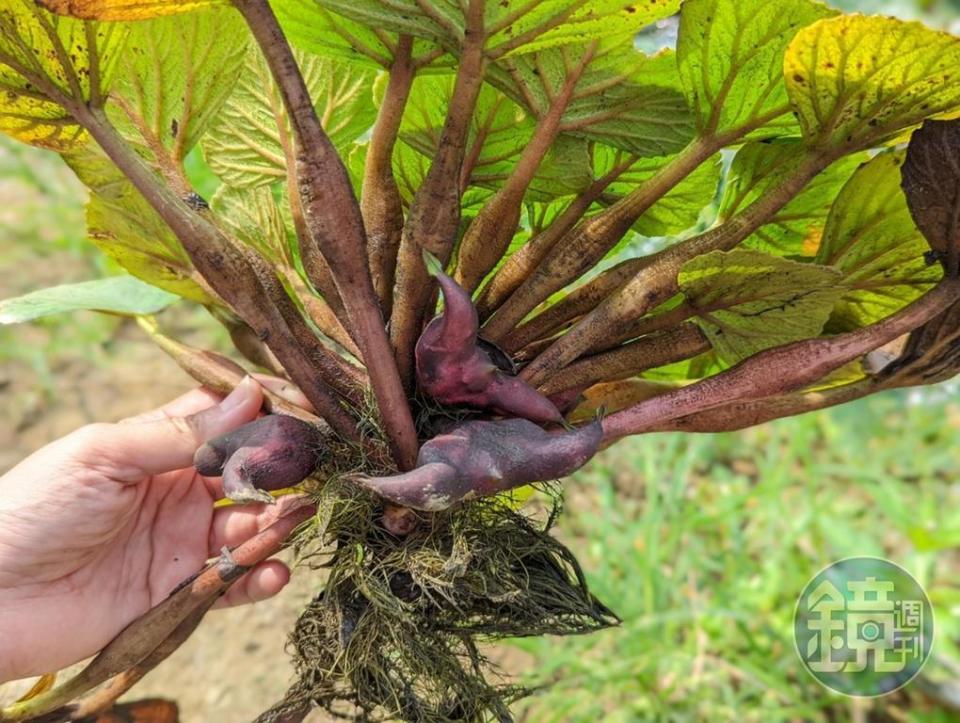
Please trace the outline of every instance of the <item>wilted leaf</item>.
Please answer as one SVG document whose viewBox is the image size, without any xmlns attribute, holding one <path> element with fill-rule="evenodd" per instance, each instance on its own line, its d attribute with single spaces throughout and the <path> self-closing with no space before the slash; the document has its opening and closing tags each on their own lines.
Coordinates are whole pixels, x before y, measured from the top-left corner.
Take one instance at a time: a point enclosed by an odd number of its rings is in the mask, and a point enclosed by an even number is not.
<svg viewBox="0 0 960 723">
<path fill-rule="evenodd" d="M 919 23 L 902 21 L 887 17 L 848 15 L 820 21 L 800 31 L 787 50 L 784 66 L 788 92 L 807 142 L 819 146 L 861 149 L 875 145 L 930 116 L 960 108 L 960 39 L 928 28 Z"/>
<path fill-rule="evenodd" d="M 4 96 L 0 108 L 0 131 L 26 143 L 58 151 L 75 147 L 85 134 L 58 101 L 62 99 L 86 102 L 95 96 L 102 96 L 110 86 L 127 32 L 127 27 L 104 24 L 93 24 L 52 15 L 37 7 L 32 0 L 7 0 L 0 9 L 0 92 Z M 92 54 L 90 43 L 91 39 L 95 45 Z"/>
<path fill-rule="evenodd" d="M 699 131 L 706 134 L 737 134 L 747 127 L 762 134 L 794 131 L 797 122 L 790 114 L 782 70 L 784 52 L 798 29 L 836 13 L 820 3 L 808 0 L 687 0 L 682 5 L 677 50 L 678 61 L 684 89 L 697 118 Z"/>
<path fill-rule="evenodd" d="M 841 270 L 847 290 L 837 305 L 830 325 L 840 330 L 861 327 L 895 312 L 917 297 L 940 278 L 942 273 L 939 265 L 929 265 L 924 258 L 928 245 L 911 218 L 900 184 L 900 168 L 904 160 L 904 152 L 888 152 L 877 156 L 856 171 L 839 194 L 829 215 L 816 261 Z"/>
<path fill-rule="evenodd" d="M 80 18 L 100 20 L 139 20 L 188 12 L 213 6 L 229 5 L 229 0 L 35 0 L 39 4 L 56 13 Z"/>
<path fill-rule="evenodd" d="M 0 324 L 14 324 L 68 311 L 91 310 L 126 315 L 153 314 L 177 301 L 178 297 L 130 276 L 118 276 L 91 281 L 63 285 L 36 291 L 14 298 L 0 301 Z"/>
<path fill-rule="evenodd" d="M 795 197 L 763 226 L 742 243 L 745 246 L 781 255 L 813 257 L 817 252 L 827 216 L 839 191 L 865 156 L 861 154 L 850 154 L 835 162 L 817 176 Z M 718 214 L 721 219 L 728 219 L 764 195 L 773 192 L 787 175 L 793 171 L 805 153 L 805 148 L 799 141 L 783 139 L 775 142 L 754 142 L 746 144 L 739 149 L 729 169 Z"/>
<path fill-rule="evenodd" d="M 913 220 L 926 238 L 932 249 L 940 254 L 953 275 L 957 274 L 960 261 L 960 120 L 942 121 L 928 120 L 912 135 L 902 169 L 902 185 Z"/>
<path fill-rule="evenodd" d="M 820 334 L 842 289 L 839 285 L 841 273 L 828 267 L 792 261 L 749 249 L 736 249 L 729 252 L 715 251 L 696 258 L 685 264 L 678 277 L 679 286 L 688 304 L 696 310 L 696 321 L 709 339 L 720 359 L 727 363 L 734 363 L 765 349 L 802 339 L 815 337 Z"/>
<path fill-rule="evenodd" d="M 266 63 L 258 48 L 251 46 L 235 89 L 221 109 L 202 142 L 205 156 L 212 170 L 229 186 L 248 187 L 273 183 L 286 178 L 287 163 L 295 154 L 283 104 Z M 373 125 L 376 115 L 372 94 L 373 72 L 363 68 L 301 53 L 295 53 L 308 88 L 317 107 L 317 112 L 331 141 L 342 154 L 349 151 L 355 141 Z"/>
<path fill-rule="evenodd" d="M 210 9 L 180 17 L 167 17 L 133 24 L 127 43 L 124 61 L 108 104 L 111 119 L 127 140 L 147 156 L 154 156 L 162 150 L 178 164 L 199 139 L 234 89 L 242 67 L 249 35 L 241 15 L 229 9 Z"/>
<path fill-rule="evenodd" d="M 192 264 L 177 238 L 144 198 L 94 144 L 89 145 L 65 155 L 64 159 L 91 192 L 86 211 L 88 237 L 106 254 L 135 276 L 151 284 L 183 297 L 205 304 L 215 303 L 200 284 Z"/>
<path fill-rule="evenodd" d="M 630 42 L 605 43 L 598 49 L 578 82 L 575 96 L 563 115 L 561 129 L 568 133 L 602 142 L 640 156 L 660 156 L 680 151 L 694 135 L 694 122 L 681 89 L 674 54 L 668 50 L 651 57 L 635 49 Z M 585 50 L 584 46 L 569 46 L 506 59 L 490 67 L 488 74 L 489 81 L 538 118 L 543 115 L 566 80 L 569 68 L 574 66 Z"/>
</svg>

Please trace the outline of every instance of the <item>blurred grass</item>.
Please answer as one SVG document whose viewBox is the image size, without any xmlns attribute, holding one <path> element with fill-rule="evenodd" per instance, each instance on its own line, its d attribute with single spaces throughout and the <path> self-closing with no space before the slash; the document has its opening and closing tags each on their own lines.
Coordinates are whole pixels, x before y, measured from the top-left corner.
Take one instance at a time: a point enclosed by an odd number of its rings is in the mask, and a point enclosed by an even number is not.
<svg viewBox="0 0 960 723">
<path fill-rule="evenodd" d="M 561 531 L 581 560 L 593 590 L 624 619 L 622 627 L 584 638 L 516 641 L 538 661 L 526 682 L 547 687 L 520 707 L 529 721 L 733 720 L 737 721 L 860 720 L 872 708 L 871 720 L 957 720 L 960 715 L 922 692 L 955 678 L 960 662 L 960 580 L 957 550 L 960 540 L 960 487 L 953 483 L 956 467 L 953 441 L 960 425 L 960 410 L 948 385 L 929 393 L 901 392 L 887 394 L 823 413 L 783 420 L 739 433 L 719 435 L 655 435 L 628 440 L 608 451 L 570 481 Z M 905 567 L 924 585 L 935 608 L 936 627 L 933 656 L 922 674 L 924 682 L 870 704 L 830 694 L 805 673 L 793 648 L 792 617 L 798 595 L 810 577 L 835 560 L 858 555 L 883 556 Z"/>
</svg>

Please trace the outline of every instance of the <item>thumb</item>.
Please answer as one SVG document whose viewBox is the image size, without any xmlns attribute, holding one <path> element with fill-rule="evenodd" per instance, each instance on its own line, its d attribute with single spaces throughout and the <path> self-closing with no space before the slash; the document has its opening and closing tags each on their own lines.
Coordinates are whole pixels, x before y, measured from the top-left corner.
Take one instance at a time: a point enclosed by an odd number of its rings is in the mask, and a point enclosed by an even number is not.
<svg viewBox="0 0 960 723">
<path fill-rule="evenodd" d="M 103 458 L 112 468 L 112 477 L 119 481 L 132 483 L 139 482 L 145 476 L 191 467 L 196 448 L 209 439 L 226 433 L 256 418 L 263 402 L 262 388 L 256 380 L 248 375 L 231 393 L 218 404 L 188 416 L 164 418 L 140 423 L 109 425 L 109 431 L 100 442 Z"/>
</svg>

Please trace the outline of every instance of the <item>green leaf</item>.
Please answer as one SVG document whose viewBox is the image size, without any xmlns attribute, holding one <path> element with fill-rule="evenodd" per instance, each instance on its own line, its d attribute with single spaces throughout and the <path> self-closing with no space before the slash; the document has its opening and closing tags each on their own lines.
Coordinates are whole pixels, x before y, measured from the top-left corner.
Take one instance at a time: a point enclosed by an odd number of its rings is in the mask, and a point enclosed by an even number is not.
<svg viewBox="0 0 960 723">
<path fill-rule="evenodd" d="M 82 310 L 91 310 L 124 315 L 154 314 L 177 301 L 177 296 L 173 295 L 130 276 L 115 276 L 91 281 L 57 286 L 32 292 L 22 296 L 0 301 L 0 324 L 11 324 L 20 323 L 63 312 Z"/>
<path fill-rule="evenodd" d="M 539 3 L 507 2 L 487 2 L 486 28 L 504 26 L 489 39 L 488 46 L 496 53 L 508 47 L 519 53 L 526 53 L 565 44 L 605 38 L 632 38 L 642 27 L 675 14 L 681 5 L 680 0 L 592 0 L 586 3 L 569 0 L 547 0 Z M 549 27 L 555 20 L 565 16 L 564 21 L 542 32 L 537 31 Z M 518 43 L 519 39 L 527 37 L 526 42 Z M 527 12 L 516 17 L 520 9 Z"/>
<path fill-rule="evenodd" d="M 465 199 L 462 205 L 466 208 L 489 196 L 489 191 L 498 189 L 513 170 L 534 131 L 535 123 L 525 111 L 489 84 L 481 88 L 467 141 L 468 157 L 473 158 L 470 184 L 480 193 L 478 197 Z M 453 86 L 453 76 L 423 76 L 414 82 L 400 131 L 401 142 L 394 157 L 395 173 L 401 186 L 416 191 L 430 165 L 407 156 L 407 149 L 414 150 L 428 161 L 433 158 L 444 124 Z M 529 199 L 547 200 L 579 191 L 592 180 L 589 149 L 583 139 L 559 135 L 538 169 L 528 191 Z"/>
<path fill-rule="evenodd" d="M 719 156 L 714 160 L 703 163 L 654 203 L 634 224 L 633 230 L 644 236 L 651 237 L 677 235 L 697 225 L 701 212 L 715 200 L 720 174 Z M 601 200 L 604 205 L 611 204 L 646 182 L 671 161 L 672 157 L 653 159 L 640 159 L 610 185 Z M 616 153 L 607 147 L 597 144 L 594 151 L 595 161 L 595 176 L 602 176 L 616 164 Z"/>
<path fill-rule="evenodd" d="M 22 142 L 57 151 L 63 151 L 76 146 L 85 138 L 85 133 L 60 104 L 60 99 L 86 103 L 94 97 L 102 97 L 110 87 L 127 33 L 125 26 L 91 23 L 55 16 L 39 8 L 30 0 L 7 0 L 0 9 L 0 92 L 4 96 L 0 108 L 0 131 Z"/>
<path fill-rule="evenodd" d="M 122 21 L 139 20 L 184 13 L 219 5 L 228 5 L 230 0 L 38 0 L 39 3 L 54 12 L 79 18 L 103 20 L 118 20 Z"/>
<path fill-rule="evenodd" d="M 133 24 L 126 48 L 126 61 L 118 75 L 108 106 L 109 115 L 124 137 L 144 155 L 150 157 L 162 152 L 174 165 L 179 165 L 220 111 L 224 102 L 233 91 L 242 68 L 248 44 L 249 33 L 241 16 L 231 9 L 212 8 L 180 17 L 166 17 Z"/>
<path fill-rule="evenodd" d="M 266 258 L 275 263 L 284 262 L 293 267 L 293 256 L 288 237 L 288 231 L 283 216 L 271 189 L 266 186 L 238 188 L 225 185 L 220 187 L 211 200 L 211 207 L 218 215 L 222 222 L 236 238 L 255 248 Z"/>
<path fill-rule="evenodd" d="M 851 150 L 867 148 L 889 140 L 901 131 L 931 116 L 960 108 L 960 39 L 928 28 L 919 23 L 901 21 L 894 18 L 852 15 L 822 20 L 800 31 L 790 45 L 785 56 L 784 69 L 788 92 L 807 142 L 816 146 Z"/>
<path fill-rule="evenodd" d="M 841 188 L 864 158 L 863 154 L 851 154 L 835 162 L 817 176 L 795 197 L 769 221 L 744 241 L 742 245 L 780 255 L 812 257 L 816 254 L 828 213 Z M 721 219 L 728 219 L 763 195 L 774 191 L 786 174 L 791 172 L 806 152 L 803 144 L 796 140 L 780 139 L 775 142 L 751 142 L 739 149 L 729 169 L 718 214 Z"/>
<path fill-rule="evenodd" d="M 578 82 L 575 96 L 562 116 L 561 129 L 567 133 L 607 144 L 640 156 L 660 156 L 680 151 L 694 136 L 694 122 L 681 88 L 674 54 L 668 50 L 651 57 L 635 49 L 630 42 L 622 43 L 604 43 L 597 51 Z M 506 59 L 488 69 L 489 81 L 538 118 L 547 112 L 553 98 L 564 84 L 569 68 L 576 64 L 585 48 L 581 46 L 569 46 Z"/>
<path fill-rule="evenodd" d="M 294 147 L 282 102 L 260 49 L 250 46 L 243 71 L 232 94 L 221 109 L 202 142 L 205 156 L 211 168 L 228 186 L 245 187 L 269 184 L 286 179 L 287 165 L 294 157 Z M 295 53 L 305 80 L 325 129 L 334 145 L 342 155 L 348 154 L 356 140 L 371 128 L 377 116 L 372 94 L 374 72 L 361 67 L 301 53 Z"/>
<path fill-rule="evenodd" d="M 783 79 L 783 53 L 799 28 L 836 13 L 819 3 L 808 0 L 687 0 L 680 11 L 680 31 L 677 41 L 677 57 L 684 90 L 695 114 L 698 130 L 703 134 L 732 135 L 738 137 L 749 128 L 753 135 L 795 132 L 797 123 L 789 114 L 790 108 Z"/>
<path fill-rule="evenodd" d="M 180 296 L 205 304 L 216 303 L 202 286 L 189 258 L 176 237 L 144 198 L 95 145 L 89 144 L 82 148 L 64 155 L 64 159 L 91 192 L 86 214 L 88 236 L 98 248 L 132 274 L 148 283 Z"/>
<path fill-rule="evenodd" d="M 719 358 L 730 365 L 765 349 L 802 339 L 815 337 L 820 334 L 842 290 L 839 284 L 842 274 L 828 267 L 792 261 L 749 249 L 736 249 L 729 252 L 715 251 L 696 258 L 684 265 L 678 277 L 679 286 L 688 303 L 696 309 L 696 321 L 710 340 Z"/>
<path fill-rule="evenodd" d="M 397 34 L 391 34 L 379 26 L 368 26 L 332 12 L 317 1 L 291 0 L 274 0 L 271 5 L 289 42 L 298 49 L 320 56 L 363 65 L 373 69 L 389 68 L 393 60 Z M 438 46 L 430 40 L 414 39 L 412 54 L 415 62 L 435 50 Z M 431 67 L 451 62 L 450 55 L 431 62 Z"/>
<path fill-rule="evenodd" d="M 491 55 L 501 56 L 511 52 L 524 53 L 562 45 L 609 37 L 631 37 L 644 26 L 674 14 L 680 5 L 679 0 L 546 0 L 535 2 L 525 0 L 498 0 L 485 3 L 484 26 L 488 34 L 486 46 Z M 316 0 L 322 7 L 368 28 L 406 34 L 434 41 L 449 48 L 458 47 L 465 31 L 464 4 L 445 0 L 394 0 L 388 4 L 377 0 Z"/>
<path fill-rule="evenodd" d="M 929 266 L 923 257 L 928 248 L 927 243 L 913 222 L 900 186 L 900 170 L 905 154 L 901 151 L 880 154 L 857 170 L 839 194 L 829 215 L 816 262 L 833 266 L 842 272 L 847 290 L 836 307 L 830 327 L 839 330 L 862 327 L 895 312 L 919 296 L 940 278 L 942 271 L 939 265 Z"/>
<path fill-rule="evenodd" d="M 946 121 L 928 120 L 912 135 L 902 169 L 902 185 L 912 217 L 934 251 L 938 253 L 944 262 L 960 260 L 960 120 Z M 955 266 L 951 273 L 958 272 Z"/>
<path fill-rule="evenodd" d="M 753 130 L 752 135 L 795 132 L 797 123 L 790 114 L 782 70 L 784 50 L 799 29 L 836 12 L 813 0 L 687 0 L 682 4 L 677 54 L 683 86 L 697 119 L 698 130 L 705 134 L 731 134 L 738 137 L 746 129 Z"/>
</svg>

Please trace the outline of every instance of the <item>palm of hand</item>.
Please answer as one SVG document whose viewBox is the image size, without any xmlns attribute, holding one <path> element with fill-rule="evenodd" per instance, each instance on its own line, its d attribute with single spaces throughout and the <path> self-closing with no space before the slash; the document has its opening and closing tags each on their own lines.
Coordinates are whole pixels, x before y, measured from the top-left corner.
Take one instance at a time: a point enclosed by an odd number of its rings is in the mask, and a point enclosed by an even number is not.
<svg viewBox="0 0 960 723">
<path fill-rule="evenodd" d="M 223 547 L 237 545 L 274 521 L 286 505 L 214 509 L 214 501 L 222 496 L 218 479 L 201 477 L 188 463 L 194 449 L 205 439 L 255 418 L 261 399 L 258 385 L 249 385 L 239 406 L 222 410 L 206 392 L 194 392 L 155 412 L 119 425 L 99 424 L 87 426 L 34 454 L 0 480 L 0 639 L 18 639 L 30 648 L 30 663 L 16 664 L 17 646 L 1 652 L 13 658 L 13 670 L 22 676 L 58 669 L 98 651 L 126 625 L 161 600 Z M 268 560 L 234 586 L 223 603 L 231 604 L 269 597 L 283 587 L 290 573 L 282 563 Z M 187 425 L 179 415 L 200 413 Z"/>
</svg>

